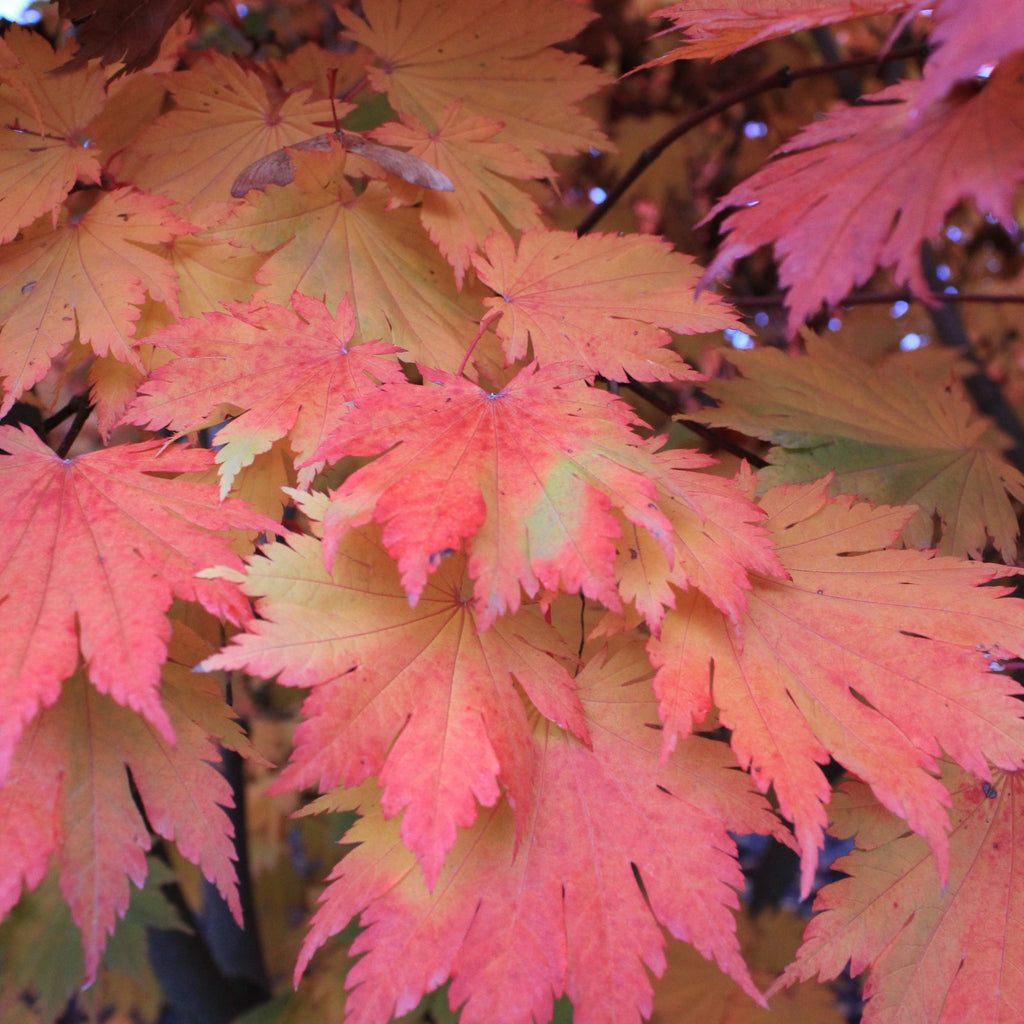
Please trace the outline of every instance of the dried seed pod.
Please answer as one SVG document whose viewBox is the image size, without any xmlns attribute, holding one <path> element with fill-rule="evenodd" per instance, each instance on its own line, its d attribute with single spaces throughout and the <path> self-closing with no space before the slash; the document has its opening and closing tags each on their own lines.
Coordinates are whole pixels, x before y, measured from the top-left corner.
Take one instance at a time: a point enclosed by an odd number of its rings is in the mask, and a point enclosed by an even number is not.
<svg viewBox="0 0 1024 1024">
<path fill-rule="evenodd" d="M 377 164 L 387 171 L 412 184 L 440 191 L 454 191 L 454 185 L 444 174 L 417 156 L 370 141 L 355 133 L 339 130 L 318 136 L 272 152 L 251 163 L 237 177 L 231 188 L 232 197 L 240 198 L 253 189 L 263 190 L 269 185 L 286 185 L 294 181 L 294 169 L 289 150 L 329 152 L 334 140 L 344 149 Z"/>
</svg>

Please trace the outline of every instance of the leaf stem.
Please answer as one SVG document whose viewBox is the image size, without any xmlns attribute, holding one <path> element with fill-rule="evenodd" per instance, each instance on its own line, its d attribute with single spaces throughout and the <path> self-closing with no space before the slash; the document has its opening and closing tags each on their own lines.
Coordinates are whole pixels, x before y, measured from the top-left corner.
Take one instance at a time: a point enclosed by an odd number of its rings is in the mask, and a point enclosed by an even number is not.
<svg viewBox="0 0 1024 1024">
<path fill-rule="evenodd" d="M 591 231 L 649 165 L 674 142 L 696 127 L 732 106 L 772 89 L 787 87 L 799 79 L 839 72 L 927 54 L 929 49 L 924 43 L 881 54 L 830 62 L 794 70 L 784 66 L 772 73 L 753 82 L 730 91 L 712 103 L 684 119 L 650 145 L 644 148 L 634 162 L 610 190 L 604 200 L 588 213 L 576 228 L 576 233 L 581 236 Z"/>
<path fill-rule="evenodd" d="M 499 308 L 493 308 L 484 315 L 479 324 L 479 329 L 476 335 L 472 341 L 457 371 L 455 376 L 462 376 L 471 354 L 482 337 L 488 326 L 500 313 Z"/>
</svg>

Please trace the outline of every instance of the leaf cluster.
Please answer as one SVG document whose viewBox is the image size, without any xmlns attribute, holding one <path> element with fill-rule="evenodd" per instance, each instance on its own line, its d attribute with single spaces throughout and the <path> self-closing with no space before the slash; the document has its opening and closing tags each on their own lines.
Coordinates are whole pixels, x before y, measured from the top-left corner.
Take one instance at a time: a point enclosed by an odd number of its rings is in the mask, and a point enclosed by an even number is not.
<svg viewBox="0 0 1024 1024">
<path fill-rule="evenodd" d="M 893 0 L 678 3 L 645 19 L 639 3 L 603 4 L 600 16 L 569 0 L 365 0 L 360 5 L 152 3 L 60 1 L 34 30 L 13 25 L 0 38 L 0 702 L 0 1018 L 52 1022 L 71 997 L 78 1012 L 151 1021 L 183 999 L 199 999 L 210 1019 L 493 1022 L 748 1019 L 840 1020 L 827 980 L 863 974 L 864 1021 L 1014 1021 L 1022 1004 L 1022 883 L 1013 866 L 1024 739 L 1017 657 L 1024 651 L 1024 606 L 1014 592 L 1023 480 L 1019 343 L 1004 311 L 1021 298 L 1017 189 L 1024 175 L 1021 3 Z M 804 935 L 791 908 L 755 917 L 743 866 L 766 843 L 798 862 L 792 900 L 816 898 Z M 969 288 L 998 301 L 964 326 L 950 308 Z M 41 940 L 71 950 L 56 975 L 32 952 Z M 841 881 L 825 873 L 837 840 L 848 840 Z M 201 985 L 169 953 L 203 961 Z M 937 344 L 901 353 L 899 335 Z M 729 275 L 731 303 L 711 286 Z"/>
</svg>

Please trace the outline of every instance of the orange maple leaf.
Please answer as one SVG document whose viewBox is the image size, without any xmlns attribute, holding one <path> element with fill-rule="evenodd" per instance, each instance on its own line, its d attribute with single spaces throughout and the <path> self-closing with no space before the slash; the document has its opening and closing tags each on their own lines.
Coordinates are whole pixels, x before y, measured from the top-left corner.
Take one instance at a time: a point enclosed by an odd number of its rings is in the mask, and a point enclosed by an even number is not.
<svg viewBox="0 0 1024 1024">
<path fill-rule="evenodd" d="M 674 250 L 662 239 L 647 235 L 586 235 L 537 229 L 523 234 L 517 252 L 511 239 L 502 233 L 489 237 L 482 255 L 472 259 L 481 280 L 498 294 L 484 302 L 501 316 L 495 329 L 510 362 L 526 357 L 529 341 L 538 363 L 575 362 L 613 380 L 703 380 L 672 349 L 664 347 L 671 341 L 667 329 L 685 335 L 740 326 L 730 310 L 716 295 L 693 296 L 699 271 L 690 258 Z"/>
<path fill-rule="evenodd" d="M 76 181 L 100 182 L 100 154 L 90 146 L 89 125 L 102 109 L 105 101 L 105 75 L 96 67 L 65 76 L 54 74 L 70 51 L 55 52 L 42 36 L 15 25 L 3 38 L 17 64 L 0 69 L 0 245 L 12 241 L 20 229 L 47 212 L 54 216 Z"/>
<path fill-rule="evenodd" d="M 880 266 L 893 266 L 896 278 L 924 296 L 930 293 L 919 262 L 919 244 L 939 231 L 946 213 L 964 197 L 1015 230 L 1014 194 L 1024 175 L 1024 124 L 1006 117 L 1006 111 L 1024 105 L 1024 56 L 1018 55 L 1001 63 L 986 83 L 956 91 L 912 117 L 912 106 L 921 88 L 920 82 L 903 82 L 866 97 L 868 104 L 833 111 L 804 129 L 777 151 L 773 160 L 735 188 L 713 208 L 708 217 L 737 206 L 722 224 L 728 234 L 704 278 L 717 277 L 737 259 L 764 245 L 773 244 L 778 255 L 780 282 L 788 288 L 789 328 L 792 332 L 823 303 L 835 304 Z"/>
<path fill-rule="evenodd" d="M 435 0 L 408 0 L 398 6 L 386 0 L 369 0 L 361 5 L 366 21 L 347 9 L 337 11 L 350 36 L 378 55 L 382 66 L 369 69 L 370 82 L 387 95 L 393 109 L 411 115 L 433 130 L 454 101 L 461 103 L 467 115 L 479 115 L 504 126 L 496 141 L 510 143 L 532 159 L 541 159 L 543 153 L 577 153 L 592 147 L 607 147 L 607 140 L 593 120 L 577 108 L 580 101 L 610 81 L 602 71 L 582 65 L 579 56 L 559 51 L 550 45 L 575 36 L 594 15 L 577 4 L 532 0 L 511 4 L 496 0 L 449 6 L 439 19 Z"/>
<path fill-rule="evenodd" d="M 248 604 L 235 585 L 223 580 L 195 580 L 195 572 L 214 565 L 242 566 L 219 532 L 234 528 L 276 531 L 277 525 L 233 500 L 217 505 L 215 488 L 165 478 L 165 474 L 199 471 L 212 462 L 212 452 L 175 448 L 160 453 L 161 441 L 119 446 L 63 460 L 30 433 L 2 426 L 0 436 L 0 475 L 3 481 L 0 514 L 0 631 L 6 640 L 0 649 L 0 701 L 5 710 L 0 727 L 0 778 L 4 777 L 20 732 L 39 707 L 52 704 L 82 655 L 90 681 L 102 692 L 143 714 L 171 743 L 175 733 L 158 696 L 160 669 L 166 657 L 170 628 L 166 615 L 173 597 L 200 602 L 208 610 L 238 624 L 251 616 Z"/>
<path fill-rule="evenodd" d="M 521 230 L 539 227 L 542 221 L 538 207 L 530 195 L 509 180 L 554 177 L 555 171 L 546 159 L 527 156 L 510 144 L 497 139 L 504 125 L 496 120 L 464 114 L 461 103 L 453 103 L 441 116 L 436 130 L 429 130 L 412 115 L 405 115 L 402 124 L 384 124 L 370 134 L 385 144 L 403 146 L 444 173 L 454 186 L 452 193 L 408 189 L 409 200 L 419 202 L 422 221 L 434 243 L 453 266 L 460 289 L 472 255 L 492 231 L 506 232 L 505 224 Z"/>
<path fill-rule="evenodd" d="M 127 146 L 120 172 L 121 179 L 170 197 L 187 207 L 191 216 L 217 203 L 231 202 L 231 186 L 240 171 L 259 157 L 323 132 L 323 124 L 333 121 L 330 100 L 316 97 L 310 88 L 286 93 L 267 71 L 260 74 L 223 55 L 209 52 L 192 68 L 165 76 L 176 105 Z M 336 104 L 339 114 L 348 113 L 352 105 Z"/>
<path fill-rule="evenodd" d="M 216 742 L 246 754 L 252 753 L 213 680 L 191 674 L 186 666 L 167 663 L 161 692 L 175 736 L 174 744 L 139 716 L 95 691 L 81 670 L 64 682 L 58 702 L 38 713 L 23 734 L 0 792 L 0 842 L 5 854 L 0 866 L 0 917 L 15 904 L 24 883 L 33 889 L 45 875 L 52 855 L 57 859 L 62 889 L 82 936 L 87 984 L 92 981 L 108 937 L 129 903 L 128 879 L 140 887 L 148 873 L 144 853 L 151 846 L 148 824 L 156 834 L 175 841 L 182 855 L 199 866 L 222 894 L 237 921 L 242 922 L 234 868 L 233 828 L 223 808 L 232 806 L 231 786 L 213 764 L 219 759 Z M 133 785 L 147 816 L 144 821 L 132 792 Z"/>
<path fill-rule="evenodd" d="M 930 843 L 943 879 L 949 869 L 948 793 L 932 775 L 943 750 L 966 769 L 988 779 L 989 761 L 1002 768 L 1015 768 L 1024 756 L 1021 689 L 1013 680 L 989 670 L 992 657 L 1022 646 L 1024 605 L 1006 598 L 1007 588 L 980 587 L 1007 569 L 910 550 L 883 550 L 893 543 L 914 510 L 856 504 L 846 496 L 827 498 L 828 478 L 812 484 L 774 488 L 761 499 L 788 580 L 752 574 L 746 612 L 733 624 L 696 591 L 680 598 L 647 648 L 658 670 L 654 686 L 660 700 L 666 752 L 710 709 L 711 691 L 742 767 L 751 769 L 760 789 L 773 786 L 782 812 L 793 822 L 802 853 L 802 883 L 805 894 L 813 881 L 830 788 L 818 765 L 832 757 L 868 782 L 880 800 Z"/>
<path fill-rule="evenodd" d="M 346 1009 L 352 1022 L 381 1024 L 415 1006 L 422 994 L 452 976 L 449 998 L 465 1023 L 551 1019 L 552 1001 L 565 993 L 574 1003 L 574 1019 L 583 1024 L 599 1021 L 636 1022 L 650 1014 L 652 990 L 645 966 L 658 975 L 666 966 L 660 924 L 717 962 L 755 1000 L 763 1002 L 741 958 L 732 915 L 742 878 L 728 831 L 778 831 L 745 777 L 730 769 L 724 745 L 690 736 L 671 763 L 658 770 L 658 734 L 649 727 L 657 714 L 646 683 L 651 671 L 639 644 L 620 644 L 592 655 L 576 680 L 594 748 L 590 749 L 542 717 L 534 727 L 530 755 L 538 765 L 537 794 L 527 833 L 519 840 L 506 802 L 482 813 L 473 827 L 460 833 L 431 892 L 391 823 L 385 823 L 371 788 L 325 796 L 316 807 L 358 806 L 363 817 L 343 841 L 361 843 L 336 866 L 296 965 L 296 981 L 318 946 L 358 914 L 365 928 L 350 950 L 365 955 L 349 970 Z"/>
<path fill-rule="evenodd" d="M 446 557 L 412 609 L 376 528 L 349 532 L 339 545 L 330 574 L 324 568 L 322 547 L 315 538 L 299 536 L 268 548 L 250 562 L 242 586 L 257 602 L 259 619 L 227 649 L 203 662 L 203 669 L 245 668 L 263 677 L 279 674 L 281 684 L 315 687 L 304 706 L 291 762 L 275 788 L 356 786 L 378 773 L 383 789 L 381 808 L 387 818 L 404 811 L 400 835 L 419 860 L 428 886 L 432 888 L 459 827 L 469 827 L 477 817 L 477 802 L 490 807 L 500 798 L 499 781 L 515 806 L 518 833 L 524 834 L 532 813 L 537 769 L 531 755 L 527 713 L 514 680 L 536 708 L 585 740 L 587 735 L 569 667 L 575 656 L 534 607 L 524 607 L 482 634 L 462 595 L 466 560 L 460 553 Z M 325 497 L 298 497 L 303 510 L 315 520 L 324 515 Z"/>
<path fill-rule="evenodd" d="M 133 328 L 146 293 L 177 314 L 177 278 L 172 264 L 146 247 L 169 241 L 174 235 L 190 231 L 192 227 L 168 212 L 169 200 L 122 188 L 110 193 L 81 192 L 73 194 L 66 203 L 56 229 L 39 220 L 16 240 L 0 248 L 0 372 L 6 379 L 6 394 L 0 408 L 0 414 L 6 413 L 21 394 L 44 378 L 56 357 L 77 337 L 99 355 L 107 355 L 139 367 Z"/>
<path fill-rule="evenodd" d="M 823 888 L 814 903 L 815 912 L 797 956 L 768 994 L 816 974 L 822 979 L 835 977 L 849 965 L 854 975 L 871 968 L 865 986 L 864 1024 L 922 1021 L 945 1024 L 974 1020 L 995 1024 L 1017 1024 L 1024 1004 L 1024 880 L 1018 867 L 1021 831 L 1024 826 L 1024 774 L 996 771 L 986 784 L 946 761 L 942 781 L 953 796 L 950 869 L 947 885 L 940 884 L 928 846 L 920 837 L 906 834 L 904 823 L 879 805 L 861 782 L 847 781 L 840 787 L 831 809 L 832 829 L 841 836 L 854 835 L 857 849 L 833 865 L 850 876 Z"/>
<path fill-rule="evenodd" d="M 294 182 L 285 187 L 269 186 L 266 192 L 253 191 L 217 234 L 226 240 L 264 252 L 273 252 L 258 274 L 260 297 L 284 305 L 295 291 L 313 297 L 333 308 L 347 295 L 357 319 L 357 338 L 380 338 L 406 350 L 412 358 L 456 369 L 461 363 L 474 328 L 468 312 L 460 306 L 451 271 L 424 233 L 417 213 L 410 209 L 388 209 L 392 195 L 384 184 L 372 181 L 358 196 L 344 176 L 345 156 L 335 142 L 329 152 L 293 152 Z"/>
<path fill-rule="evenodd" d="M 778 559 L 771 534 L 763 527 L 763 510 L 748 502 L 732 480 L 694 471 L 714 464 L 714 458 L 685 450 L 674 449 L 654 454 L 658 506 L 672 525 L 668 539 L 672 557 L 666 558 L 665 548 L 648 532 L 619 516 L 622 533 L 617 545 L 616 575 L 621 598 L 632 602 L 654 634 L 658 633 L 666 610 L 676 605 L 676 589 L 698 588 L 723 613 L 737 620 L 745 608 L 751 570 L 770 576 L 788 576 Z"/>
<path fill-rule="evenodd" d="M 337 422 L 348 406 L 380 382 L 405 380 L 391 346 L 376 341 L 350 346 L 355 325 L 348 301 L 343 301 L 332 319 L 324 304 L 297 293 L 292 298 L 292 310 L 257 300 L 247 305 L 229 304 L 227 313 L 211 313 L 202 318 L 189 318 L 146 337 L 147 342 L 172 352 L 178 357 L 164 364 L 141 385 L 139 396 L 126 415 L 126 421 L 156 429 L 193 430 L 209 423 L 217 407 L 226 402 L 243 410 L 218 430 L 216 460 L 221 472 L 221 497 L 226 496 L 238 472 L 287 434 L 297 461 L 307 462 L 299 476 L 300 486 L 308 486 L 319 466 L 308 462 L 325 438 L 325 426 Z"/>
</svg>

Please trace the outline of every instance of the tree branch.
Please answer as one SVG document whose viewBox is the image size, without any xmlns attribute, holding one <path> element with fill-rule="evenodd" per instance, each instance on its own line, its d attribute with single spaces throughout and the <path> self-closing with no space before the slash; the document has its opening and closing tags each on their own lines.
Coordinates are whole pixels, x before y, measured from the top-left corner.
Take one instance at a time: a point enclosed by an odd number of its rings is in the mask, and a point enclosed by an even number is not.
<svg viewBox="0 0 1024 1024">
<path fill-rule="evenodd" d="M 576 233 L 581 236 L 591 231 L 635 181 L 670 145 L 701 124 L 736 104 L 773 89 L 786 87 L 799 79 L 839 72 L 927 54 L 929 49 L 924 43 L 883 54 L 832 62 L 794 70 L 783 67 L 764 77 L 727 93 L 712 103 L 684 119 L 649 146 L 644 149 L 606 196 L 577 226 Z"/>
<path fill-rule="evenodd" d="M 1002 293 L 966 292 L 948 293 L 935 291 L 924 294 L 916 294 L 906 289 L 900 290 L 851 294 L 834 304 L 834 308 L 846 306 L 877 304 L 889 304 L 901 301 L 908 302 L 921 302 L 934 307 L 949 304 L 974 303 L 1001 303 L 1024 304 L 1024 293 Z M 732 306 L 741 307 L 777 308 L 785 305 L 786 293 L 775 292 L 763 295 L 729 295 L 723 296 Z"/>
<path fill-rule="evenodd" d="M 928 308 L 938 339 L 945 345 L 959 349 L 978 369 L 964 379 L 964 385 L 979 411 L 993 421 L 1013 442 L 1013 446 L 1006 454 L 1007 459 L 1019 470 L 1024 471 L 1024 425 L 997 383 L 985 371 L 983 364 L 973 349 L 957 309 L 946 302 Z M 925 277 L 933 290 L 941 286 L 936 273 L 936 260 L 931 246 L 926 242 L 922 244 L 921 261 Z"/>
</svg>

